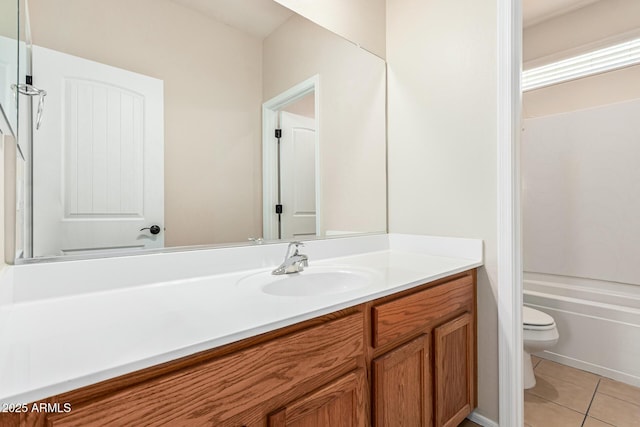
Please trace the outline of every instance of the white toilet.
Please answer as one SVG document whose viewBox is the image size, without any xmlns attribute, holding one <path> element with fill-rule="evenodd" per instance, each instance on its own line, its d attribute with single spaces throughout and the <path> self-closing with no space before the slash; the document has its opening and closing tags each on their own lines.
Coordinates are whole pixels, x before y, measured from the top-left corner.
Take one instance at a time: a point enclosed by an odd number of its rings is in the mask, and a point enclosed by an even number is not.
<svg viewBox="0 0 640 427">
<path fill-rule="evenodd" d="M 523 309 L 523 341 L 524 345 L 523 358 L 524 388 L 527 389 L 533 388 L 536 384 L 531 357 L 531 353 L 534 353 L 551 348 L 558 342 L 559 334 L 554 319 L 549 315 L 540 311 L 524 306 Z"/>
</svg>

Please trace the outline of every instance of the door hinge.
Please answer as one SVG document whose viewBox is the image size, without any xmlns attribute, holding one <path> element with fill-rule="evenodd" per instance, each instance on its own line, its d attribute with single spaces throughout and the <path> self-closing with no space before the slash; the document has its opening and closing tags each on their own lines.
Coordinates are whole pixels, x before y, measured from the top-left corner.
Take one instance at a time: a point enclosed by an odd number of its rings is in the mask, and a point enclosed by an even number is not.
<svg viewBox="0 0 640 427">
<path fill-rule="evenodd" d="M 281 204 L 276 204 L 275 207 L 275 213 L 278 214 L 282 214 L 283 209 L 283 205 Z"/>
<path fill-rule="evenodd" d="M 275 138 L 276 138 L 280 139 L 282 136 L 282 130 L 280 129 L 275 129 Z"/>
<path fill-rule="evenodd" d="M 29 85 L 32 85 L 33 83 L 33 76 L 29 75 L 26 75 L 25 78 L 25 83 Z"/>
</svg>

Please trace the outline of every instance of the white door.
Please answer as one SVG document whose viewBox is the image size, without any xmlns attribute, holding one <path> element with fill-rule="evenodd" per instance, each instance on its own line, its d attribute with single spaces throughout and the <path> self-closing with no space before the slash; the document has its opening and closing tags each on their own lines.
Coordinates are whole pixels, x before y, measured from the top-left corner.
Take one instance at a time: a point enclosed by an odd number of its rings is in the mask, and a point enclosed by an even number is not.
<svg viewBox="0 0 640 427">
<path fill-rule="evenodd" d="M 42 124 L 39 130 L 33 130 L 33 256 L 44 256 L 163 247 L 164 243 L 164 223 L 163 81 L 41 47 L 33 46 L 33 84 L 47 92 Z M 158 225 L 161 231 L 155 235 L 142 228 Z"/>
<path fill-rule="evenodd" d="M 289 113 L 282 111 L 280 115 L 280 126 L 282 130 L 282 137 L 280 141 L 280 149 L 281 203 L 283 207 L 281 218 L 281 238 L 286 239 L 316 235 L 316 160 L 315 119 Z"/>
</svg>

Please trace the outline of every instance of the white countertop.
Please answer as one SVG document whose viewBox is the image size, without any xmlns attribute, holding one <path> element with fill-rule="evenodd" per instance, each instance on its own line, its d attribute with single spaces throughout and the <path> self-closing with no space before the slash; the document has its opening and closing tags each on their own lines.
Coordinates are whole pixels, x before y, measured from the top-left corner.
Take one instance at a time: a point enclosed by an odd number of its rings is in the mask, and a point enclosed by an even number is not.
<svg viewBox="0 0 640 427">
<path fill-rule="evenodd" d="M 308 297 L 271 296 L 253 288 L 236 285 L 240 279 L 259 272 L 272 270 L 275 265 L 180 279 L 96 290 L 80 293 L 64 293 L 28 298 L 14 296 L 18 292 L 5 290 L 4 299 L 0 298 L 0 403 L 26 403 L 47 397 L 263 333 L 381 297 L 482 265 L 482 241 L 463 239 L 430 238 L 421 236 L 385 235 L 387 244 L 360 238 L 363 247 L 370 245 L 374 250 L 333 258 L 318 254 L 316 261 L 309 250 L 311 266 L 345 266 L 372 271 L 375 278 L 370 286 L 337 294 Z M 21 283 L 5 283 L 31 271 L 7 271 L 0 285 L 20 287 Z M 70 263 L 62 268 L 72 275 L 79 267 Z M 343 244 L 349 239 L 336 239 L 331 245 Z M 284 245 L 273 245 L 282 253 Z"/>
</svg>

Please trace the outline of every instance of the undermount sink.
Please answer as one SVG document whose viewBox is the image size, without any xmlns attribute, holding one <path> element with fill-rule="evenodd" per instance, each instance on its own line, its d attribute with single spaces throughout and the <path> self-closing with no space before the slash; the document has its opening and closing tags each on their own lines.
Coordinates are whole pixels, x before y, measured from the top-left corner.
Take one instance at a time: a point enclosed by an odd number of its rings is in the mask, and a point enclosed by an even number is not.
<svg viewBox="0 0 640 427">
<path fill-rule="evenodd" d="M 272 275 L 270 271 L 258 273 L 241 279 L 237 282 L 238 286 L 255 288 L 267 294 L 278 296 L 316 296 L 342 293 L 364 288 L 372 284 L 376 274 L 367 270 L 348 267 L 322 266 L 312 266 L 305 268 L 303 272 L 281 275 Z"/>
</svg>

